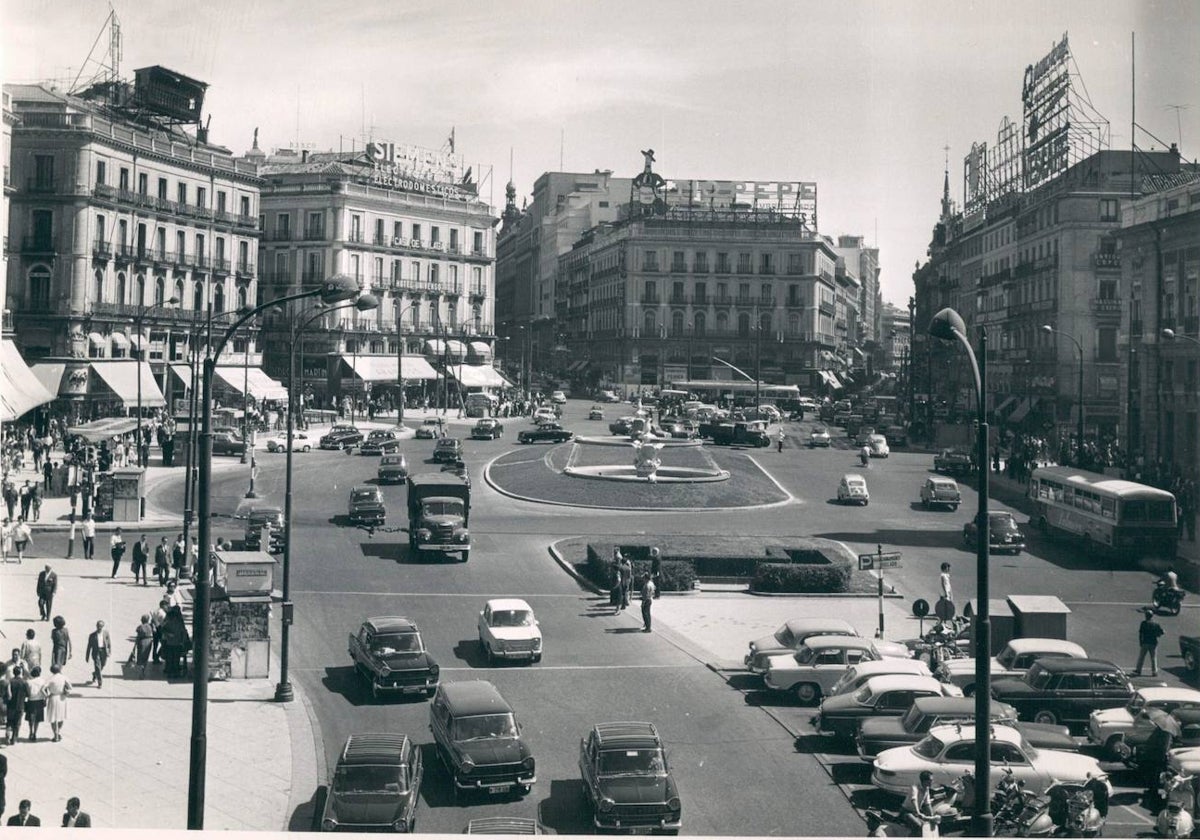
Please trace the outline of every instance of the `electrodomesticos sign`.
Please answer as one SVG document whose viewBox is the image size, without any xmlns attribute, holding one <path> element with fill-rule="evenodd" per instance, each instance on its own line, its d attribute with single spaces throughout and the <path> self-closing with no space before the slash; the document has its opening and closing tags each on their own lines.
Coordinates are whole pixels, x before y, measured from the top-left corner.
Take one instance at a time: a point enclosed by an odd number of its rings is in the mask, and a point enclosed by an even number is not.
<svg viewBox="0 0 1200 840">
<path fill-rule="evenodd" d="M 366 156 L 373 168 L 369 178 L 373 184 L 385 187 L 429 194 L 463 201 L 472 200 L 475 196 L 458 185 L 459 173 L 462 169 L 461 159 L 453 155 L 409 144 L 400 144 L 381 142 L 371 142 L 366 145 Z"/>
</svg>

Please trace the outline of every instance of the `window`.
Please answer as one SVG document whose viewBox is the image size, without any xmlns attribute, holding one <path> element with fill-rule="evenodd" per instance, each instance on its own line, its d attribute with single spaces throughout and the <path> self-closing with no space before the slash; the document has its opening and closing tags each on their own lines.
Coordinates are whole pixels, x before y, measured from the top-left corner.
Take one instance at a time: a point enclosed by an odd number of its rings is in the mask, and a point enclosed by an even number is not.
<svg viewBox="0 0 1200 840">
<path fill-rule="evenodd" d="M 145 292 L 145 287 L 146 283 L 144 274 L 139 274 L 136 276 L 135 289 L 136 298 L 133 302 L 140 306 L 144 304 L 146 299 Z"/>
<path fill-rule="evenodd" d="M 789 334 L 794 336 L 800 333 L 800 316 L 794 313 L 789 316 L 788 329 Z"/>
<path fill-rule="evenodd" d="M 105 243 L 106 220 L 104 215 L 98 215 L 96 217 L 96 240 L 97 245 L 104 245 Z"/>
<path fill-rule="evenodd" d="M 645 282 L 644 300 L 647 302 L 657 302 L 657 290 L 656 281 L 649 280 Z"/>
<path fill-rule="evenodd" d="M 227 193 L 222 190 L 218 190 L 216 194 L 217 200 L 217 206 L 216 208 L 217 212 L 222 213 L 226 212 L 227 208 Z"/>
<path fill-rule="evenodd" d="M 1117 328 L 1113 327 L 1102 327 L 1097 332 L 1097 361 L 1102 362 L 1117 362 Z"/>
<path fill-rule="evenodd" d="M 203 267 L 206 263 L 207 256 L 205 234 L 201 233 L 197 233 L 195 237 L 195 260 L 197 265 Z"/>
<path fill-rule="evenodd" d="M 34 156 L 35 171 L 34 182 L 35 188 L 42 189 L 51 189 L 54 185 L 54 157 L 51 155 L 43 155 L 39 154 Z"/>
<path fill-rule="evenodd" d="M 719 333 L 724 333 L 728 331 L 728 314 L 722 311 L 717 313 L 716 320 L 716 328 Z"/>
<path fill-rule="evenodd" d="M 353 213 L 350 218 L 349 242 L 361 242 L 363 234 L 362 229 L 362 216 Z"/>
<path fill-rule="evenodd" d="M 1099 211 L 1100 221 L 1119 221 L 1119 201 L 1116 199 L 1101 199 L 1099 203 Z"/>
<path fill-rule="evenodd" d="M 411 238 L 419 243 L 421 242 L 422 226 L 419 224 L 414 223 L 412 226 L 412 236 Z"/>
<path fill-rule="evenodd" d="M 162 276 L 158 276 L 155 282 L 154 305 L 162 308 L 165 304 L 166 299 L 165 292 L 165 278 Z"/>
<path fill-rule="evenodd" d="M 184 231 L 177 231 L 176 236 L 176 242 L 177 262 L 183 262 L 186 254 L 186 235 Z"/>
<path fill-rule="evenodd" d="M 684 332 L 684 312 L 677 310 L 672 313 L 672 333 L 675 335 L 682 335 Z"/>
<path fill-rule="evenodd" d="M 362 277 L 361 272 L 360 257 L 357 253 L 350 256 L 350 276 L 361 283 Z"/>
<path fill-rule="evenodd" d="M 224 311 L 224 283 L 216 283 L 213 290 L 212 301 L 213 311 L 219 313 Z"/>
<path fill-rule="evenodd" d="M 410 262 L 410 281 L 417 283 L 420 281 L 421 273 L 421 264 L 417 261 Z"/>
<path fill-rule="evenodd" d="M 751 254 L 747 252 L 743 252 L 738 254 L 738 273 L 749 273 L 752 271 Z"/>
<path fill-rule="evenodd" d="M 706 321 L 706 315 L 702 312 L 697 312 L 693 318 L 693 332 L 697 337 L 701 337 L 705 335 Z"/>
<path fill-rule="evenodd" d="M 100 270 L 95 270 L 94 275 L 93 301 L 103 301 L 104 295 L 104 273 Z"/>
<path fill-rule="evenodd" d="M 765 302 L 773 301 L 773 287 L 769 284 L 765 283 L 760 286 L 760 299 Z"/>
<path fill-rule="evenodd" d="M 765 333 L 770 333 L 772 326 L 772 318 L 771 313 L 765 312 L 760 314 L 759 321 L 759 329 Z"/>
<path fill-rule="evenodd" d="M 181 279 L 176 279 L 174 286 L 174 297 L 176 300 L 176 305 L 182 308 L 184 299 L 184 281 Z"/>
<path fill-rule="evenodd" d="M 717 273 L 729 273 L 730 269 L 728 253 L 718 252 L 716 259 L 716 267 L 715 269 Z"/>
<path fill-rule="evenodd" d="M 126 303 L 126 275 L 122 272 L 117 274 L 116 289 L 116 296 L 115 303 L 122 304 Z"/>
<path fill-rule="evenodd" d="M 130 170 L 126 167 L 121 167 L 119 173 L 119 189 L 128 192 L 130 185 Z"/>
<path fill-rule="evenodd" d="M 682 272 L 686 270 L 685 256 L 683 251 L 674 251 L 672 259 L 671 270 L 674 272 Z"/>
<path fill-rule="evenodd" d="M 179 182 L 177 185 L 177 203 L 180 205 L 186 205 L 187 203 L 188 191 L 186 182 Z"/>
<path fill-rule="evenodd" d="M 215 240 L 216 252 L 215 259 L 218 266 L 220 266 L 226 263 L 226 241 L 224 237 L 218 236 Z"/>
<path fill-rule="evenodd" d="M 473 234 L 473 252 L 476 254 L 482 254 L 484 250 L 483 231 L 475 231 Z"/>
<path fill-rule="evenodd" d="M 157 181 L 157 197 L 162 200 L 167 200 L 168 196 L 168 183 L 167 179 L 163 177 L 159 177 Z"/>
<path fill-rule="evenodd" d="M 249 272 L 251 268 L 249 257 L 249 243 L 244 240 L 238 242 L 239 252 L 238 262 L 239 264 L 239 270 L 243 272 Z"/>
<path fill-rule="evenodd" d="M 381 218 L 375 220 L 374 243 L 380 245 L 386 244 L 385 237 L 385 221 Z"/>
<path fill-rule="evenodd" d="M 432 244 L 436 245 L 440 243 L 440 228 L 437 226 L 431 226 L 431 240 Z"/>
<path fill-rule="evenodd" d="M 657 251 L 647 250 L 643 254 L 643 269 L 646 271 L 658 271 L 657 255 Z"/>
<path fill-rule="evenodd" d="M 459 247 L 458 234 L 458 230 L 452 227 L 449 231 L 449 249 L 452 251 L 457 251 Z"/>
<path fill-rule="evenodd" d="M 160 227 L 156 229 L 155 238 L 155 246 L 157 255 L 159 259 L 166 259 L 166 232 L 165 228 Z"/>
<path fill-rule="evenodd" d="M 643 336 L 648 337 L 653 336 L 657 331 L 657 317 L 654 310 L 645 310 L 643 318 Z"/>
<path fill-rule="evenodd" d="M 744 312 L 738 314 L 738 335 L 741 337 L 747 337 L 750 332 L 750 315 Z"/>
<path fill-rule="evenodd" d="M 148 195 L 148 175 L 145 173 L 138 173 L 138 193 L 143 196 Z"/>
<path fill-rule="evenodd" d="M 697 282 L 694 287 L 694 304 L 699 305 L 704 305 L 707 303 L 706 292 L 706 282 Z"/>
<path fill-rule="evenodd" d="M 106 182 L 106 162 L 102 160 L 97 162 L 96 177 L 96 185 L 104 185 Z"/>
<path fill-rule="evenodd" d="M 473 282 L 472 292 L 483 295 L 484 291 L 482 276 L 482 267 L 472 267 L 472 284 Z"/>
<path fill-rule="evenodd" d="M 196 192 L 196 206 L 200 208 L 207 208 L 207 188 L 203 187 L 197 187 Z"/>
<path fill-rule="evenodd" d="M 428 279 L 431 287 L 436 288 L 438 287 L 440 282 L 439 273 L 439 265 L 435 263 L 430 263 L 429 268 Z"/>
<path fill-rule="evenodd" d="M 458 265 L 450 265 L 448 268 L 448 277 L 450 290 L 458 290 Z"/>
<path fill-rule="evenodd" d="M 472 307 L 472 318 L 475 330 L 479 333 L 482 329 L 482 308 L 477 304 Z"/>
<path fill-rule="evenodd" d="M 770 253 L 762 253 L 760 256 L 760 261 L 759 274 L 774 274 L 775 272 L 773 261 L 773 255 Z"/>
<path fill-rule="evenodd" d="M 798 306 L 802 305 L 800 286 L 799 284 L 789 284 L 788 301 L 788 305 L 793 306 Z"/>
<path fill-rule="evenodd" d="M 251 217 L 251 204 L 249 196 L 240 196 L 240 215 L 243 217 Z"/>
<path fill-rule="evenodd" d="M 237 291 L 237 301 L 238 309 L 243 309 L 247 307 L 248 301 L 248 286 L 245 284 L 238 284 Z"/>
</svg>

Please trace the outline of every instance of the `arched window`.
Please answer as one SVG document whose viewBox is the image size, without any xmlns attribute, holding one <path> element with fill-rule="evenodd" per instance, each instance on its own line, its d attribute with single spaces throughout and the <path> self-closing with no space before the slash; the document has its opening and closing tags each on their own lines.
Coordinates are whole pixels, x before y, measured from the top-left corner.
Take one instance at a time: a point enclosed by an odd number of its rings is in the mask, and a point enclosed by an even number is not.
<svg viewBox="0 0 1200 840">
<path fill-rule="evenodd" d="M 196 280 L 194 284 L 193 295 L 193 309 L 197 311 L 203 311 L 205 307 L 204 294 L 204 285 L 202 280 Z"/>
<path fill-rule="evenodd" d="M 213 311 L 217 313 L 220 313 L 224 311 L 224 285 L 219 283 L 213 289 L 212 303 Z"/>
<path fill-rule="evenodd" d="M 672 313 L 672 333 L 675 335 L 680 335 L 684 333 L 684 312 L 677 310 Z"/>
<path fill-rule="evenodd" d="M 96 270 L 94 273 L 94 289 L 93 302 L 102 302 L 104 295 L 104 274 L 102 270 Z"/>
<path fill-rule="evenodd" d="M 693 331 L 696 336 L 702 336 L 705 334 L 706 322 L 706 315 L 702 312 L 697 312 L 693 318 Z"/>
<path fill-rule="evenodd" d="M 644 312 L 643 333 L 643 337 L 651 337 L 655 335 L 657 331 L 657 320 L 655 310 L 647 310 Z"/>
<path fill-rule="evenodd" d="M 140 306 L 145 303 L 145 286 L 146 282 L 144 274 L 138 274 L 136 277 L 136 299 L 133 303 Z"/>
<path fill-rule="evenodd" d="M 750 314 L 743 312 L 738 314 L 738 335 L 744 337 L 749 335 L 750 329 Z"/>
<path fill-rule="evenodd" d="M 792 335 L 797 335 L 800 331 L 800 318 L 798 314 L 793 314 L 789 316 L 789 333 Z"/>
<path fill-rule="evenodd" d="M 474 326 L 476 332 L 482 332 L 482 311 L 480 306 L 474 305 L 472 311 L 472 318 Z"/>
<path fill-rule="evenodd" d="M 160 276 L 155 279 L 154 305 L 160 307 L 164 306 L 166 298 L 165 293 L 165 278 Z"/>
<path fill-rule="evenodd" d="M 724 333 L 728 331 L 728 315 L 723 311 L 717 313 L 716 320 L 716 328 L 719 333 Z"/>
<path fill-rule="evenodd" d="M 411 310 L 411 322 L 414 330 L 419 329 L 420 325 L 420 315 L 421 305 L 419 301 L 414 301 L 410 304 Z"/>
<path fill-rule="evenodd" d="M 184 281 L 181 279 L 176 279 L 174 286 L 174 296 L 179 307 L 183 307 L 184 295 Z"/>
<path fill-rule="evenodd" d="M 239 284 L 237 288 L 237 306 L 239 310 L 243 309 L 247 306 L 248 298 L 248 290 L 247 286 L 243 284 Z"/>
<path fill-rule="evenodd" d="M 127 302 L 126 286 L 126 276 L 123 272 L 119 272 L 117 276 L 116 299 L 115 303 L 124 304 Z"/>
<path fill-rule="evenodd" d="M 28 299 L 28 305 L 31 310 L 45 311 L 50 308 L 50 290 L 52 274 L 46 266 L 39 265 L 30 270 L 28 277 L 29 286 Z"/>
<path fill-rule="evenodd" d="M 759 326 L 762 331 L 766 333 L 770 333 L 772 324 L 772 318 L 771 313 L 765 312 L 760 314 L 759 321 Z"/>
</svg>

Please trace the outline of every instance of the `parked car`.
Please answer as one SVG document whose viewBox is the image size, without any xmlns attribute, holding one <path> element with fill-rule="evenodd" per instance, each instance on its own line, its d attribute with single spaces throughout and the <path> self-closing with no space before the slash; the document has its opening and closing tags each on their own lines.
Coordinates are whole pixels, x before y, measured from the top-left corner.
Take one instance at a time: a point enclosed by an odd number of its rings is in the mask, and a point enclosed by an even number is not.
<svg viewBox="0 0 1200 840">
<path fill-rule="evenodd" d="M 827 698 L 855 692 L 872 677 L 892 674 L 920 676 L 933 676 L 932 672 L 927 664 L 921 660 L 896 656 L 888 656 L 883 659 L 877 660 L 865 661 L 847 669 L 826 695 Z"/>
<path fill-rule="evenodd" d="M 1200 691 L 1189 688 L 1161 687 L 1148 687 L 1137 690 L 1127 704 L 1121 707 L 1093 711 L 1090 715 L 1087 734 L 1089 742 L 1102 748 L 1103 755 L 1115 760 L 1122 758 L 1123 748 L 1135 747 L 1143 742 L 1158 727 L 1151 719 L 1151 709 L 1171 713 L 1179 709 L 1200 709 Z"/>
<path fill-rule="evenodd" d="M 927 509 L 937 505 L 944 505 L 952 511 L 956 510 L 961 503 L 961 492 L 957 483 L 953 478 L 934 476 L 926 479 L 920 490 L 920 499 L 923 506 Z"/>
<path fill-rule="evenodd" d="M 1119 666 L 1105 660 L 1058 657 L 1036 661 L 1022 677 L 1000 678 L 992 682 L 992 697 L 1015 707 L 1022 719 L 1040 723 L 1056 723 L 1085 724 L 1093 711 L 1127 705 L 1139 687 L 1166 684 L 1157 678 L 1139 679 L 1137 686 Z"/>
<path fill-rule="evenodd" d="M 786 621 L 771 635 L 752 640 L 749 644 L 749 651 L 743 659 L 747 667 L 752 673 L 765 673 L 768 658 L 776 655 L 792 653 L 798 650 L 808 638 L 818 636 L 859 636 L 856 630 L 847 620 L 835 618 L 797 618 Z"/>
<path fill-rule="evenodd" d="M 292 452 L 309 452 L 313 446 L 313 441 L 306 432 L 293 430 Z M 266 440 L 266 450 L 271 453 L 287 451 L 287 432 L 274 435 Z"/>
<path fill-rule="evenodd" d="M 1180 652 L 1187 670 L 1195 675 L 1200 675 L 1200 636 L 1194 636 L 1180 635 L 1179 640 Z"/>
<path fill-rule="evenodd" d="M 584 798 L 591 808 L 593 825 L 597 831 L 621 831 L 639 833 L 653 831 L 678 835 L 682 825 L 682 806 L 675 780 L 669 766 L 666 750 L 655 726 L 644 722 L 597 723 L 580 742 L 579 764 Z"/>
<path fill-rule="evenodd" d="M 872 640 L 850 636 L 819 636 L 808 638 L 794 654 L 784 654 L 768 657 L 763 682 L 769 689 L 794 693 L 799 701 L 806 704 L 814 704 L 826 695 L 846 670 L 862 661 L 882 659 L 883 655 L 873 644 Z"/>
<path fill-rule="evenodd" d="M 808 444 L 810 448 L 822 447 L 827 448 L 831 446 L 831 438 L 827 429 L 821 425 L 813 428 L 809 436 Z"/>
<path fill-rule="evenodd" d="M 870 457 L 875 458 L 888 458 L 890 454 L 890 449 L 886 438 L 880 434 L 873 434 L 868 437 L 867 442 Z"/>
<path fill-rule="evenodd" d="M 837 493 L 837 498 L 840 503 L 855 503 L 865 506 L 869 504 L 869 493 L 865 479 L 861 474 L 845 474 L 840 481 Z"/>
<path fill-rule="evenodd" d="M 252 507 L 247 515 L 247 520 L 243 543 L 243 548 L 248 551 L 256 551 L 265 550 L 271 553 L 282 552 L 284 545 L 284 515 L 282 510 L 276 507 Z M 263 545 L 263 528 L 268 528 L 267 546 Z"/>
<path fill-rule="evenodd" d="M 872 426 L 862 426 L 854 437 L 854 445 L 859 448 L 870 445 L 871 437 L 875 435 L 877 430 Z"/>
<path fill-rule="evenodd" d="M 620 396 L 613 391 L 608 389 L 604 389 L 599 392 L 598 398 L 601 402 L 608 403 L 617 403 L 621 402 Z"/>
<path fill-rule="evenodd" d="M 377 734 L 353 734 L 348 737 L 339 756 L 329 784 L 320 821 L 321 831 L 413 832 L 415 828 L 415 813 L 423 775 L 422 752 L 405 734 L 381 733 Z"/>
<path fill-rule="evenodd" d="M 961 690 L 929 676 L 906 674 L 886 674 L 870 678 L 854 692 L 825 697 L 813 722 L 817 731 L 830 733 L 839 737 L 852 737 L 865 720 L 885 716 L 897 717 L 906 713 L 918 697 L 948 697 L 961 696 Z"/>
<path fill-rule="evenodd" d="M 906 796 L 917 783 L 919 774 L 924 771 L 932 772 L 934 785 L 943 785 L 960 779 L 966 771 L 974 771 L 975 741 L 975 725 L 949 725 L 935 727 L 918 743 L 910 747 L 897 747 L 880 752 L 875 759 L 871 779 L 873 784 L 884 792 L 898 796 Z M 1044 791 L 1052 781 L 1083 784 L 1091 776 L 1104 776 L 1097 760 L 1079 753 L 1035 748 L 1012 726 L 994 725 L 991 729 L 991 760 L 994 765 L 1005 765 L 1011 770 L 1016 780 L 1032 791 Z"/>
<path fill-rule="evenodd" d="M 364 439 L 362 432 L 352 425 L 335 425 L 328 433 L 320 438 L 319 445 L 321 449 L 342 450 L 360 445 Z"/>
<path fill-rule="evenodd" d="M 421 424 L 416 430 L 415 437 L 419 439 L 435 439 L 441 437 L 444 424 L 442 419 L 434 417 L 426 417 Z"/>
<path fill-rule="evenodd" d="M 454 462 L 462 460 L 463 450 L 462 441 L 456 438 L 440 438 L 435 445 L 433 455 L 433 462 L 440 463 Z"/>
<path fill-rule="evenodd" d="M 376 526 L 385 524 L 386 514 L 383 497 L 379 487 L 372 485 L 359 485 L 352 488 L 349 499 L 348 510 L 348 519 L 353 524 L 362 524 Z"/>
<path fill-rule="evenodd" d="M 349 635 L 348 649 L 354 668 L 368 683 L 373 697 L 377 698 L 383 693 L 420 694 L 433 695 L 439 685 L 440 669 L 435 659 L 426 649 L 418 627 L 411 619 L 400 616 L 371 617 L 363 621 L 358 631 Z"/>
<path fill-rule="evenodd" d="M 631 416 L 625 416 L 617 419 L 609 424 L 609 429 L 611 434 L 619 436 L 625 436 L 630 434 L 632 424 L 635 418 Z"/>
<path fill-rule="evenodd" d="M 403 482 L 407 479 L 409 472 L 406 456 L 401 453 L 383 454 L 377 469 L 377 482 L 384 483 Z"/>
<path fill-rule="evenodd" d="M 908 446 L 908 433 L 906 428 L 901 425 L 889 425 L 884 430 L 884 434 L 893 446 L 904 447 Z"/>
<path fill-rule="evenodd" d="M 472 428 L 471 439 L 486 439 L 490 440 L 502 437 L 503 433 L 503 426 L 501 422 L 494 418 L 480 418 Z"/>
<path fill-rule="evenodd" d="M 1056 657 L 1082 659 L 1088 657 L 1085 649 L 1078 644 L 1060 639 L 1030 637 L 1010 640 L 998 654 L 991 658 L 991 677 L 1020 677 L 1037 661 Z M 966 659 L 947 659 L 938 666 L 937 676 L 962 688 L 968 696 L 974 692 L 975 665 L 974 658 Z"/>
<path fill-rule="evenodd" d="M 528 795 L 536 782 L 536 761 L 528 744 L 523 738 L 514 711 L 493 684 L 487 681 L 472 680 L 440 684 L 430 706 L 430 724 L 436 750 L 451 778 L 456 799 L 462 791 L 482 791 L 492 794 L 515 792 L 519 795 Z"/>
<path fill-rule="evenodd" d="M 604 420 L 604 415 L 603 408 L 598 405 L 594 405 L 589 409 L 588 420 Z"/>
<path fill-rule="evenodd" d="M 940 451 L 934 458 L 933 468 L 935 472 L 951 475 L 969 475 L 972 468 L 972 462 L 971 455 L 964 450 L 956 448 L 948 448 Z"/>
<path fill-rule="evenodd" d="M 394 446 L 398 444 L 398 440 L 394 431 L 377 429 L 371 431 L 361 445 L 360 450 L 360 455 L 382 455 L 386 445 L 390 444 Z"/>
<path fill-rule="evenodd" d="M 1026 539 L 1011 513 L 1003 511 L 988 511 L 989 531 L 988 537 L 990 552 L 997 553 L 1006 551 L 1019 555 L 1026 545 Z M 977 541 L 977 525 L 973 519 L 964 524 L 962 534 L 964 545 L 973 549 Z"/>
<path fill-rule="evenodd" d="M 518 433 L 518 443 L 529 444 L 542 442 L 561 443 L 572 439 L 573 432 L 563 429 L 558 423 L 547 423 L 534 430 L 525 430 Z"/>
<path fill-rule="evenodd" d="M 488 600 L 478 615 L 478 632 L 480 645 L 490 665 L 501 659 L 520 659 L 535 663 L 541 661 L 543 650 L 543 640 L 540 626 L 530 605 L 525 600 L 510 598 Z"/>
<path fill-rule="evenodd" d="M 534 835 L 539 835 L 545 833 L 537 819 L 516 817 L 485 817 L 470 820 L 464 832 L 466 834 Z"/>
<path fill-rule="evenodd" d="M 227 431 L 213 432 L 212 439 L 212 454 L 217 455 L 234 455 L 241 456 L 246 450 L 246 441 L 236 433 Z"/>
<path fill-rule="evenodd" d="M 884 750 L 917 744 L 933 727 L 960 724 L 973 724 L 975 720 L 975 699 L 959 697 L 923 697 L 916 699 L 908 710 L 898 718 L 874 718 L 863 721 L 855 739 L 857 753 L 862 760 L 870 762 Z M 992 723 L 1013 726 L 1034 748 L 1070 751 L 1077 751 L 1078 745 L 1065 726 L 1017 722 L 1017 710 L 1007 704 L 994 702 L 989 705 Z"/>
</svg>

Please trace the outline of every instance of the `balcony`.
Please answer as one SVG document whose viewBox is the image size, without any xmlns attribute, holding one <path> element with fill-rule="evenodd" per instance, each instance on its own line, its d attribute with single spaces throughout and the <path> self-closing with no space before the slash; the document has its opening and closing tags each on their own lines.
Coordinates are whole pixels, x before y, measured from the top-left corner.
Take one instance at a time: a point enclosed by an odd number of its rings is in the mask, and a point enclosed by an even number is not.
<svg viewBox="0 0 1200 840">
<path fill-rule="evenodd" d="M 709 264 L 706 262 L 695 262 L 692 268 L 692 272 L 696 274 L 708 274 L 711 270 Z"/>
<path fill-rule="evenodd" d="M 254 216 L 244 215 L 240 213 L 236 216 L 235 223 L 238 227 L 257 230 L 258 228 L 258 218 Z"/>
<path fill-rule="evenodd" d="M 678 262 L 672 262 L 670 271 L 673 273 L 687 273 L 687 268 L 686 263 L 680 261 Z"/>
<path fill-rule="evenodd" d="M 128 263 L 132 261 L 133 255 L 133 249 L 129 244 L 123 243 L 116 243 L 114 247 L 114 256 L 117 263 Z"/>
<path fill-rule="evenodd" d="M 1121 300 L 1118 298 L 1093 298 L 1091 301 L 1091 307 L 1092 311 L 1098 314 L 1120 314 Z"/>
<path fill-rule="evenodd" d="M 57 249 L 51 237 L 44 236 L 28 236 L 21 239 L 21 253 L 32 255 L 52 255 L 57 253 Z"/>
<path fill-rule="evenodd" d="M 657 263 L 649 263 L 643 266 L 642 271 L 652 273 L 658 273 L 660 269 Z"/>
<path fill-rule="evenodd" d="M 727 307 L 732 305 L 734 302 L 733 296 L 726 294 L 720 294 L 712 296 L 711 300 L 714 305 Z"/>
<path fill-rule="evenodd" d="M 1109 251 L 1098 251 L 1093 254 L 1093 262 L 1096 269 L 1101 270 L 1120 270 L 1121 266 L 1121 261 L 1118 253 Z"/>
<path fill-rule="evenodd" d="M 753 271 L 751 263 L 747 262 L 739 262 L 737 269 L 737 274 L 752 274 Z"/>
<path fill-rule="evenodd" d="M 775 307 L 776 303 L 775 297 L 772 295 L 760 295 L 758 302 L 759 306 L 773 308 Z"/>
<path fill-rule="evenodd" d="M 805 306 L 805 301 L 799 298 L 790 297 L 786 299 L 785 306 L 789 308 L 798 308 L 803 309 Z"/>
<path fill-rule="evenodd" d="M 762 275 L 772 275 L 776 274 L 776 270 L 774 265 L 767 264 L 765 265 L 760 265 L 758 274 Z"/>
<path fill-rule="evenodd" d="M 471 301 L 483 301 L 486 297 L 486 290 L 483 286 L 471 288 L 469 294 Z"/>
<path fill-rule="evenodd" d="M 32 193 L 54 193 L 59 185 L 52 179 L 47 179 L 29 178 L 27 181 L 26 191 Z"/>
<path fill-rule="evenodd" d="M 348 243 L 359 244 L 364 244 L 364 235 L 361 230 L 351 230 L 347 235 L 346 240 Z"/>
<path fill-rule="evenodd" d="M 255 267 L 253 262 L 249 261 L 239 261 L 236 268 L 236 274 L 239 278 L 246 279 L 252 278 L 255 272 Z"/>
<path fill-rule="evenodd" d="M 117 189 L 111 185 L 103 184 L 96 184 L 93 189 L 93 194 L 95 198 L 110 200 L 116 200 L 117 196 Z"/>
<path fill-rule="evenodd" d="M 731 274 L 731 267 L 728 263 L 718 262 L 715 268 L 715 273 L 720 274 Z"/>
<path fill-rule="evenodd" d="M 758 302 L 758 298 L 748 295 L 739 294 L 736 298 L 735 303 L 739 306 L 755 306 Z"/>
<path fill-rule="evenodd" d="M 803 266 L 796 264 L 789 264 L 786 273 L 793 276 L 802 275 L 805 273 Z"/>
<path fill-rule="evenodd" d="M 302 241 L 325 241 L 327 238 L 323 227 L 317 228 L 307 228 L 305 229 L 301 238 Z"/>
<path fill-rule="evenodd" d="M 93 256 L 98 259 L 107 260 L 112 257 L 112 246 L 110 242 L 103 240 L 94 240 L 92 250 Z"/>
<path fill-rule="evenodd" d="M 265 232 L 263 239 L 266 241 L 272 241 L 284 242 L 292 240 L 292 230 L 289 228 L 281 228 L 277 227 L 274 231 Z"/>
<path fill-rule="evenodd" d="M 686 294 L 680 293 L 673 293 L 669 299 L 669 303 L 676 305 L 685 305 L 687 302 L 687 298 Z"/>
<path fill-rule="evenodd" d="M 705 293 L 696 292 L 693 296 L 693 305 L 698 306 L 706 306 L 711 302 L 711 298 Z"/>
<path fill-rule="evenodd" d="M 462 291 L 462 287 L 460 283 L 455 281 L 440 284 L 442 293 L 448 295 L 456 296 L 460 295 Z"/>
<path fill-rule="evenodd" d="M 639 300 L 643 304 L 659 305 L 663 300 L 656 294 L 643 294 Z"/>
<path fill-rule="evenodd" d="M 176 264 L 176 257 L 174 253 L 168 251 L 155 249 L 152 253 L 152 262 L 157 267 L 168 267 Z"/>
<path fill-rule="evenodd" d="M 213 260 L 212 271 L 213 269 L 214 274 L 229 274 L 230 270 L 230 261 L 225 258 L 218 257 Z"/>
<path fill-rule="evenodd" d="M 382 291 L 388 288 L 391 282 L 390 277 L 376 276 L 372 276 L 370 279 L 368 284 L 371 291 Z"/>
<path fill-rule="evenodd" d="M 191 265 L 198 270 L 208 270 L 210 267 L 210 262 L 205 254 L 197 253 L 192 256 L 191 261 Z"/>
<path fill-rule="evenodd" d="M 834 304 L 822 302 L 818 304 L 818 310 L 820 314 L 832 316 L 836 314 L 836 308 Z"/>
</svg>

